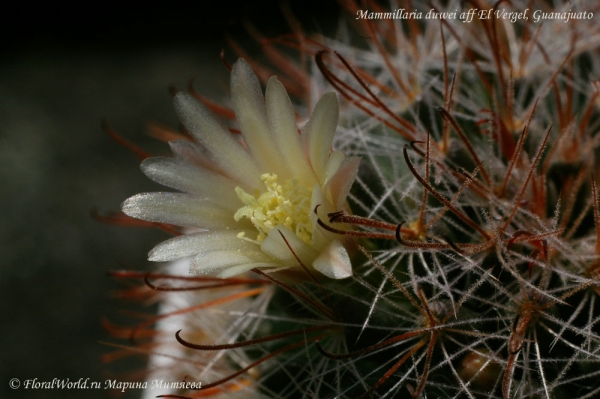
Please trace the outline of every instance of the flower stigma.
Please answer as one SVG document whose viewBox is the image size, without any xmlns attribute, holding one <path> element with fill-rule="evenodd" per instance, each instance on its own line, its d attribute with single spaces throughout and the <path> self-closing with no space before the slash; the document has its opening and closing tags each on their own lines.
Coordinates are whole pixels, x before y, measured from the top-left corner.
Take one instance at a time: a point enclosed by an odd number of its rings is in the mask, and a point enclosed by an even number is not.
<svg viewBox="0 0 600 399">
<path fill-rule="evenodd" d="M 260 177 L 265 187 L 265 191 L 261 193 L 256 189 L 254 195 L 245 192 L 240 186 L 235 188 L 236 193 L 244 206 L 238 209 L 234 215 L 234 220 L 238 221 L 243 218 L 248 218 L 258 231 L 256 242 L 261 243 L 273 228 L 280 225 L 284 226 L 295 232 L 302 241 L 310 246 L 312 238 L 312 229 L 310 219 L 310 207 L 312 191 L 299 184 L 297 178 L 290 179 L 282 184 L 278 183 L 278 174 L 266 173 Z M 243 232 L 237 235 L 240 238 L 246 239 Z"/>
</svg>

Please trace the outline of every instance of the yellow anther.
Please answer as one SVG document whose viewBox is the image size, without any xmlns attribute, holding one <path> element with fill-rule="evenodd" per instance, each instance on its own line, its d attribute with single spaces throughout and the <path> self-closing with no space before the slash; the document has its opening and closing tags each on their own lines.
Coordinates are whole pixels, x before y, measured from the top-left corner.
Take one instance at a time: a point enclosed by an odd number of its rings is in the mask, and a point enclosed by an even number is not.
<svg viewBox="0 0 600 399">
<path fill-rule="evenodd" d="M 253 196 L 239 187 L 234 188 L 244 206 L 236 211 L 234 218 L 236 222 L 245 217 L 249 219 L 259 232 L 256 241 L 261 242 L 266 238 L 270 230 L 276 226 L 282 225 L 295 232 L 298 237 L 310 246 L 312 237 L 312 230 L 310 220 L 310 206 L 312 194 L 311 190 L 298 184 L 297 179 L 291 179 L 280 185 L 276 174 L 262 174 L 261 179 L 265 186 L 265 192 L 257 192 Z"/>
</svg>

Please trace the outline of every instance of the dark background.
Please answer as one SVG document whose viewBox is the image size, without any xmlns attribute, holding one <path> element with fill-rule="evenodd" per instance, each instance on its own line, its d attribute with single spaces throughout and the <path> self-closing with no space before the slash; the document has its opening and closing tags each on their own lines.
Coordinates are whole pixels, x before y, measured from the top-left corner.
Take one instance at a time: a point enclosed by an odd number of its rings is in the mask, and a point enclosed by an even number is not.
<svg viewBox="0 0 600 399">
<path fill-rule="evenodd" d="M 100 356 L 113 350 L 100 341 L 114 341 L 100 325 L 103 318 L 118 322 L 123 304 L 110 296 L 121 286 L 107 276 L 107 271 L 124 268 L 149 270 L 146 254 L 152 246 L 167 237 L 162 232 L 110 226 L 95 221 L 89 214 L 94 207 L 103 213 L 119 209 L 120 203 L 132 194 L 159 189 L 139 172 L 139 160 L 104 134 L 99 123 L 104 119 L 119 133 L 155 154 L 168 154 L 167 146 L 145 135 L 144 123 L 153 120 L 177 127 L 167 87 L 185 88 L 189 77 L 196 76 L 196 89 L 217 101 L 227 97 L 229 76 L 218 55 L 224 47 L 230 63 L 237 58 L 224 39 L 226 33 L 257 51 L 240 24 L 245 17 L 266 35 L 275 35 L 287 30 L 278 1 L 192 1 L 151 7 L 140 2 L 138 6 L 88 2 L 65 5 L 22 4 L 19 9 L 5 10 L 0 31 L 0 162 L 0 335 L 0 398 L 104 398 L 112 396 L 107 390 L 10 390 L 9 379 L 50 381 L 54 378 L 97 381 L 115 378 L 134 367 L 143 367 L 143 363 L 122 362 L 103 364 Z M 334 26 L 339 7 L 331 1 L 290 1 L 293 11 L 306 27 Z M 139 391 L 133 391 L 123 397 L 138 397 Z"/>
</svg>

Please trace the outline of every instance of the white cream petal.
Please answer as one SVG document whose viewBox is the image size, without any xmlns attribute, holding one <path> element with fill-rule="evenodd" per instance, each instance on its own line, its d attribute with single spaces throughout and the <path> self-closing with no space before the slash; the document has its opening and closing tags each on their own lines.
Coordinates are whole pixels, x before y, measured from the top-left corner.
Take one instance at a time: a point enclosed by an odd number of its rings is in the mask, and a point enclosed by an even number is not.
<svg viewBox="0 0 600 399">
<path fill-rule="evenodd" d="M 194 141 L 180 139 L 171 141 L 168 143 L 175 157 L 199 166 L 204 166 L 205 164 L 209 164 L 209 159 L 210 155 L 207 149 L 200 144 Z"/>
<path fill-rule="evenodd" d="M 298 129 L 296 124 L 294 110 L 290 99 L 283 85 L 274 75 L 268 80 L 265 97 L 267 115 L 270 129 L 274 136 L 274 140 L 279 151 L 285 155 L 284 160 L 288 170 L 291 172 L 291 176 L 285 176 L 286 179 L 293 177 L 298 178 L 301 183 L 307 186 L 313 186 L 316 182 L 315 177 L 311 170 L 307 166 L 307 160 L 304 154 Z"/>
<path fill-rule="evenodd" d="M 211 153 L 199 143 L 193 141 L 183 140 L 178 140 L 170 141 L 169 144 L 174 155 L 177 159 L 214 172 L 224 176 L 227 174 L 211 159 Z"/>
<path fill-rule="evenodd" d="M 338 210 L 342 210 L 347 197 L 357 175 L 361 158 L 357 157 L 350 157 L 345 159 L 339 167 L 337 172 L 329 181 L 324 191 L 329 194 L 330 200 L 335 208 Z"/>
<path fill-rule="evenodd" d="M 164 223 L 182 226 L 196 227 L 209 229 L 214 228 L 218 228 L 222 229 L 227 226 L 232 226 L 238 228 L 243 227 L 235 224 L 232 213 L 211 203 L 189 195 L 181 193 L 177 193 L 155 192 L 156 193 L 141 193 L 127 199 L 122 205 L 122 211 L 129 216 L 140 219 L 152 222 Z"/>
<path fill-rule="evenodd" d="M 206 169 L 197 167 L 179 159 L 167 157 L 154 157 L 146 159 L 142 162 L 141 167 L 142 171 L 152 180 L 165 186 L 173 188 L 180 191 L 215 200 L 222 207 L 235 212 L 238 209 L 243 205 L 237 196 L 231 194 L 235 192 L 236 183 L 230 179 Z"/>
<path fill-rule="evenodd" d="M 203 274 L 224 268 L 247 264 L 266 263 L 270 263 L 277 264 L 273 260 L 265 254 L 261 252 L 257 245 L 255 250 L 246 250 L 242 251 L 234 250 L 229 251 L 225 250 L 206 251 L 201 253 L 194 258 L 192 262 L 190 272 L 196 274 Z"/>
<path fill-rule="evenodd" d="M 213 232 L 205 232 L 180 236 L 170 239 L 159 244 L 150 251 L 149 256 L 149 261 L 170 261 L 199 254 L 206 251 L 219 250 L 254 250 L 257 246 L 256 244 L 237 238 L 238 232 L 230 231 L 217 231 Z"/>
<path fill-rule="evenodd" d="M 269 233 L 261 245 L 262 251 L 279 260 L 283 265 L 296 266 L 300 266 L 294 254 L 295 253 L 305 266 L 309 267 L 318 254 L 318 252 L 305 243 L 293 232 L 289 229 L 283 226 L 275 226 Z M 282 234 L 286 238 L 283 240 Z"/>
<path fill-rule="evenodd" d="M 175 96 L 174 101 L 175 108 L 181 121 L 192 136 L 208 150 L 212 158 L 223 171 L 238 182 L 246 182 L 251 186 L 257 188 L 261 187 L 259 170 L 255 162 L 243 146 L 230 135 L 232 134 L 221 126 L 206 107 L 198 102 L 189 94 L 180 92 Z"/>
<path fill-rule="evenodd" d="M 329 181 L 337 172 L 346 157 L 341 151 L 333 151 L 329 156 L 325 166 L 325 169 L 323 185 L 326 185 Z"/>
<path fill-rule="evenodd" d="M 310 211 L 311 226 L 315 229 L 319 228 L 317 227 L 317 221 L 320 215 L 322 220 L 328 220 L 326 216 L 329 213 L 334 212 L 340 209 L 334 209 L 331 203 L 325 196 L 323 192 L 319 186 L 315 185 L 312 192 Z M 315 209 L 317 209 L 317 213 L 315 213 Z"/>
<path fill-rule="evenodd" d="M 256 268 L 273 268 L 280 267 L 280 265 L 273 263 L 266 263 L 262 262 L 260 263 L 254 263 L 246 264 L 235 266 L 228 267 L 217 273 L 217 277 L 222 278 L 228 278 L 237 276 L 250 270 Z"/>
<path fill-rule="evenodd" d="M 324 223 L 328 224 L 328 214 L 340 210 L 338 209 L 334 209 L 330 202 L 324 195 L 319 186 L 315 186 L 312 193 L 310 212 L 311 223 L 313 230 L 311 246 L 318 251 L 322 251 L 331 241 L 336 239 L 339 235 L 328 231 L 319 226 L 317 220 L 321 219 Z M 317 208 L 317 213 L 313 212 Z"/>
<path fill-rule="evenodd" d="M 338 239 L 332 242 L 324 249 L 313 263 L 313 268 L 328 277 L 334 279 L 343 279 L 352 276 L 353 273 L 350 258 L 347 251 Z"/>
<path fill-rule="evenodd" d="M 319 101 L 316 105 L 311 117 L 303 132 L 305 149 L 307 152 L 313 169 L 321 184 L 324 183 L 325 166 L 331 150 L 332 142 L 337 126 L 339 114 L 339 110 L 338 101 L 335 93 L 326 93 Z"/>
<path fill-rule="evenodd" d="M 275 145 L 274 138 L 269 128 L 264 100 L 259 81 L 249 64 L 244 59 L 240 59 L 232 66 L 231 81 L 231 92 L 234 111 L 244 139 L 263 172 L 270 172 L 284 168 L 282 157 Z"/>
</svg>

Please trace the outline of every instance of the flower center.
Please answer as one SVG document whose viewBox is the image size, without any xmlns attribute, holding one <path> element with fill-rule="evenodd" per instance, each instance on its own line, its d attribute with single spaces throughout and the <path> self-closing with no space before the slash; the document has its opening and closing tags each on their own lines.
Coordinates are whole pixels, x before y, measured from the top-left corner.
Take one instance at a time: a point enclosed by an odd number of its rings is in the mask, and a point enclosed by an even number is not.
<svg viewBox="0 0 600 399">
<path fill-rule="evenodd" d="M 310 208 L 312 191 L 298 184 L 297 179 L 290 179 L 280 185 L 276 174 L 262 174 L 261 179 L 265 186 L 265 191 L 260 193 L 257 189 L 253 196 L 239 187 L 235 188 L 236 193 L 244 205 L 236 211 L 234 218 L 236 222 L 245 217 L 251 221 L 258 231 L 257 242 L 262 242 L 267 236 L 271 229 L 279 225 L 283 225 L 296 233 L 299 238 L 311 246 L 312 232 L 310 217 Z"/>
</svg>

